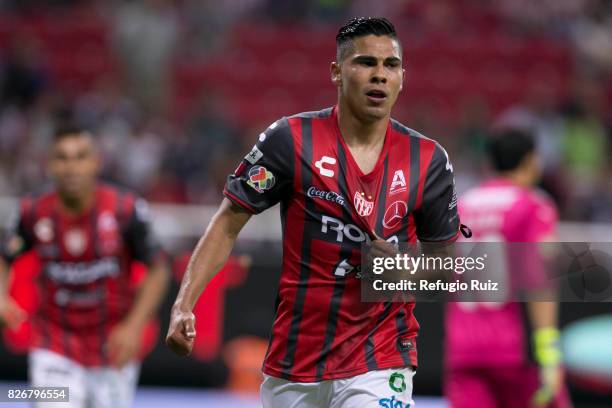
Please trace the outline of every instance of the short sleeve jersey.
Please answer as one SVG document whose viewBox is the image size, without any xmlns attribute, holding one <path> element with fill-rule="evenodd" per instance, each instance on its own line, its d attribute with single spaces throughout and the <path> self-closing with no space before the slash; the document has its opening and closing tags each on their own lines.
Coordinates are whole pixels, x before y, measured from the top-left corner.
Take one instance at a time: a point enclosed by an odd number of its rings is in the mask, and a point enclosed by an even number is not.
<svg viewBox="0 0 612 408">
<path fill-rule="evenodd" d="M 361 245 L 376 235 L 392 242 L 449 241 L 457 237 L 459 225 L 454 188 L 453 168 L 444 149 L 438 144 L 393 120 L 389 122 L 379 159 L 372 171 L 365 175 L 354 160 L 339 130 L 335 107 L 320 111 L 304 113 L 278 120 L 260 135 L 257 142 L 228 179 L 224 193 L 234 203 L 253 213 L 258 213 L 280 202 L 283 236 L 283 257 L 276 311 L 269 348 L 264 363 L 264 373 L 300 383 L 349 377 L 373 370 L 417 364 L 416 339 L 419 326 L 413 315 L 414 303 L 365 303 L 360 300 L 360 280 L 356 271 L 360 258 Z"/>
<path fill-rule="evenodd" d="M 86 366 L 108 365 L 106 342 L 111 329 L 124 318 L 132 305 L 136 290 L 131 274 L 133 261 L 147 265 L 162 252 L 152 234 L 146 202 L 132 194 L 108 185 L 99 184 L 96 188 L 94 204 L 80 215 L 68 215 L 62 210 L 58 194 L 54 191 L 37 196 L 23 198 L 3 243 L 1 254 L 9 263 L 25 252 L 33 251 L 40 267 L 34 287 L 38 290 L 40 303 L 32 320 L 32 332 L 31 347 L 49 349 L 77 361 Z"/>
</svg>

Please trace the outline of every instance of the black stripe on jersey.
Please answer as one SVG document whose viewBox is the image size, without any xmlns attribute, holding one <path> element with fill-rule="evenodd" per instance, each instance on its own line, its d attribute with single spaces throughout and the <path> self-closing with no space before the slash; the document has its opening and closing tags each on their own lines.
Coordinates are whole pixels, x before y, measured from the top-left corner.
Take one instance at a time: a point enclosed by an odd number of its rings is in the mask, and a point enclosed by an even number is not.
<svg viewBox="0 0 612 408">
<path fill-rule="evenodd" d="M 332 297 L 330 302 L 323 346 L 320 354 L 317 360 L 316 377 L 315 381 L 321 381 L 324 373 L 326 360 L 334 341 L 337 328 L 337 321 L 342 299 L 346 285 L 346 280 L 350 277 L 334 275 L 335 280 Z M 345 240 L 341 244 L 339 256 L 339 262 L 350 259 L 352 254 L 353 246 Z M 339 165 L 339 169 L 345 169 L 347 165 L 346 154 L 342 147 L 340 140 L 338 140 L 337 148 Z M 349 197 L 348 192 L 348 185 L 347 187 L 345 172 L 338 174 L 338 189 L 345 197 Z M 343 206 L 342 210 L 344 219 L 351 219 L 351 215 L 347 207 Z"/>
<path fill-rule="evenodd" d="M 368 337 L 364 345 L 365 347 L 365 358 L 367 367 L 370 371 L 379 369 L 378 368 L 375 358 L 374 341 L 373 339 L 375 334 L 378 330 L 383 321 L 387 318 L 390 312 L 392 304 L 391 302 L 385 302 L 383 312 L 379 315 L 375 325 L 372 330 L 368 333 Z"/>
<path fill-rule="evenodd" d="M 123 228 L 122 233 L 123 245 L 121 262 L 127 273 L 119 276 L 119 283 L 121 279 L 125 279 L 125 284 L 119 284 L 119 299 L 125 300 L 130 299 L 131 294 L 130 294 L 128 286 L 129 279 L 132 272 L 133 253 L 126 240 L 126 230 L 129 229 L 131 219 L 134 215 L 137 197 L 133 197 L 131 208 L 127 208 L 126 202 L 130 196 L 128 193 L 122 191 L 115 199 L 117 200 L 118 218 L 123 220 L 121 224 Z M 127 249 L 129 252 L 129 260 L 124 256 Z M 123 301 L 119 306 L 123 306 Z M 113 311 L 117 314 L 117 309 Z"/>
<path fill-rule="evenodd" d="M 387 316 L 389 314 L 391 303 L 385 301 L 385 308 L 383 312 L 379 317 L 373 329 L 369 332 L 365 344 L 364 342 L 366 364 L 369 370 L 376 370 L 378 367 L 375 359 L 374 346 L 374 336 L 380 325 Z M 384 162 L 384 172 L 378 199 L 377 218 L 375 227 L 375 231 L 378 236 L 383 237 L 383 221 L 386 204 L 387 183 L 388 171 L 388 155 Z"/>
<path fill-rule="evenodd" d="M 399 339 L 404 335 L 408 333 L 408 328 L 406 322 L 406 313 L 405 304 L 401 304 L 399 311 L 396 316 L 396 326 L 398 338 L 396 344 L 399 344 Z M 410 366 L 412 365 L 409 354 L 409 351 L 398 346 L 397 348 L 406 366 Z"/>
<path fill-rule="evenodd" d="M 408 213 L 410 214 L 415 208 L 418 191 L 418 186 L 420 175 L 420 138 L 409 134 L 410 140 L 410 150 L 409 155 L 410 171 L 408 185 Z M 409 237 L 409 232 L 408 230 L 410 217 L 405 217 L 401 223 L 401 228 L 399 229 L 398 238 L 401 243 L 403 240 L 408 241 Z"/>
<path fill-rule="evenodd" d="M 280 362 L 282 368 L 282 376 L 287 380 L 290 376 L 294 363 L 300 324 L 302 319 L 303 308 L 310 275 L 310 261 L 311 241 L 305 224 L 302 236 L 302 247 L 300 273 L 295 302 L 293 309 L 292 318 L 287 339 L 287 343 L 285 356 Z M 304 163 L 311 164 L 313 159 L 312 130 L 312 119 L 308 118 L 301 118 L 302 137 L 301 156 Z M 307 191 L 312 182 L 312 173 L 306 168 L 302 171 L 301 178 L 302 190 Z M 305 200 L 305 211 L 314 213 L 316 210 L 314 200 Z"/>
<path fill-rule="evenodd" d="M 101 292 L 104 297 L 100 303 L 99 311 L 100 317 L 100 323 L 97 330 L 99 345 L 98 355 L 105 366 L 108 364 L 108 356 L 107 349 L 105 346 L 106 339 L 105 330 L 105 324 L 108 318 L 107 293 L 107 288 L 102 288 Z M 97 260 L 100 256 L 98 230 L 97 226 L 99 198 L 96 198 L 96 204 L 91 214 L 90 220 L 92 231 L 92 245 L 94 252 L 94 256 Z M 97 280 L 95 290 L 99 290 L 101 285 L 105 285 L 106 279 Z"/>
<path fill-rule="evenodd" d="M 418 187 L 420 176 L 420 139 L 417 137 L 410 137 L 410 167 L 409 186 L 409 190 L 410 194 L 408 200 L 408 211 L 411 212 L 415 210 L 416 201 L 418 193 Z"/>
<path fill-rule="evenodd" d="M 61 314 L 60 319 L 62 327 L 62 345 L 63 353 L 66 357 L 71 358 L 72 352 L 70 345 L 69 338 L 69 328 L 66 309 L 70 306 L 68 301 L 65 305 L 58 305 L 61 310 Z M 54 240 L 56 241 L 56 245 L 58 249 L 62 247 L 63 243 L 60 240 L 62 236 L 63 231 L 60 227 L 60 218 L 57 209 L 54 209 L 52 217 L 53 221 L 54 235 Z M 61 249 L 58 254 L 61 258 Z"/>
<path fill-rule="evenodd" d="M 50 306 L 48 299 L 50 291 L 45 289 L 48 282 L 44 265 L 41 272 L 38 277 L 39 292 L 41 293 L 41 305 L 44 305 L 46 319 L 40 316 L 43 313 L 35 313 L 39 328 L 40 328 L 43 341 L 42 348 L 51 348 L 51 338 L 49 330 Z M 40 202 L 39 197 L 32 197 L 32 203 L 30 208 L 29 217 L 27 228 L 31 231 L 32 236 L 35 236 L 34 228 L 37 212 Z M 56 251 L 60 248 L 56 246 Z"/>
<path fill-rule="evenodd" d="M 383 237 L 383 222 L 386 204 L 387 183 L 388 171 L 388 162 L 389 158 L 388 154 L 384 161 L 384 169 L 383 176 L 379 193 L 378 202 L 377 214 L 375 228 L 375 232 L 379 237 Z"/>
</svg>

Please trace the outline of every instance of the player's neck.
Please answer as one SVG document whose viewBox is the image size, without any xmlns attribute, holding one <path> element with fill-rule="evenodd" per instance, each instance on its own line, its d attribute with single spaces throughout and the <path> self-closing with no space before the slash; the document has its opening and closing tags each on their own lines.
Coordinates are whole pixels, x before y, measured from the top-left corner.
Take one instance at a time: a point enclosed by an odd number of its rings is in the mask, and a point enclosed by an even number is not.
<svg viewBox="0 0 612 408">
<path fill-rule="evenodd" d="M 92 207 L 95 199 L 95 187 L 91 186 L 93 187 L 83 192 L 77 196 L 68 195 L 58 190 L 58 195 L 60 199 L 62 210 L 66 213 L 70 215 L 79 215 L 85 212 Z"/>
<path fill-rule="evenodd" d="M 349 147 L 364 147 L 375 146 L 381 143 L 384 139 L 388 125 L 389 117 L 370 122 L 364 122 L 351 113 L 349 108 L 339 103 L 337 109 L 338 125 L 342 136 Z"/>
<path fill-rule="evenodd" d="M 521 187 L 528 188 L 533 187 L 533 181 L 529 174 L 518 171 L 513 172 L 509 172 L 502 175 L 502 177 L 508 180 L 512 183 Z"/>
</svg>

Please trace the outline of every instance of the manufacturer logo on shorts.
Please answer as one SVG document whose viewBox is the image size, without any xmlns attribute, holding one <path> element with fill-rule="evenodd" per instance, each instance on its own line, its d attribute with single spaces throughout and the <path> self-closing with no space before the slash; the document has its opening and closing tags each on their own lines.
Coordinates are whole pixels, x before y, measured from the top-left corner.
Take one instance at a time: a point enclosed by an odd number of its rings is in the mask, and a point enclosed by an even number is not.
<svg viewBox="0 0 612 408">
<path fill-rule="evenodd" d="M 247 184 L 254 188 L 257 192 L 262 193 L 266 190 L 270 189 L 274 186 L 275 182 L 275 178 L 272 172 L 268 171 L 265 167 L 261 166 L 255 166 L 250 169 L 248 173 L 249 177 Z"/>
<path fill-rule="evenodd" d="M 374 202 L 366 200 L 365 193 L 356 192 L 354 196 L 354 205 L 357 212 L 360 216 L 364 217 L 369 216 L 372 212 L 374 206 Z"/>
<path fill-rule="evenodd" d="M 398 372 L 395 372 L 390 376 L 389 381 L 389 385 L 391 389 L 395 392 L 399 393 L 405 391 L 407 386 L 406 383 L 404 375 Z"/>
</svg>

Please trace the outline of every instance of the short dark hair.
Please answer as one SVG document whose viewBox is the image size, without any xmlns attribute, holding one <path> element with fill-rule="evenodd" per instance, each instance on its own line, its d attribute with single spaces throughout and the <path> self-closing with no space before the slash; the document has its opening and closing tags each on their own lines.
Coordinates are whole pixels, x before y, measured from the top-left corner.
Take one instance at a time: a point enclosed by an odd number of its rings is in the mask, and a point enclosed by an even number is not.
<svg viewBox="0 0 612 408">
<path fill-rule="evenodd" d="M 397 34 L 392 23 L 385 18 L 379 17 L 360 17 L 353 18 L 340 28 L 336 36 L 337 56 L 337 61 L 340 62 L 344 57 L 352 44 L 352 40 L 356 38 L 369 35 L 384 36 L 389 36 L 397 41 Z M 400 50 L 401 53 L 401 45 Z"/>
<path fill-rule="evenodd" d="M 519 167 L 526 156 L 535 151 L 536 145 L 534 138 L 531 132 L 521 129 L 505 129 L 496 131 L 492 136 L 488 142 L 488 151 L 492 166 L 496 171 L 501 172 L 512 171 Z"/>
<path fill-rule="evenodd" d="M 86 128 L 77 125 L 73 123 L 60 123 L 56 128 L 54 134 L 54 142 L 57 142 L 67 137 L 73 137 L 77 135 L 89 136 L 92 134 Z"/>
</svg>

